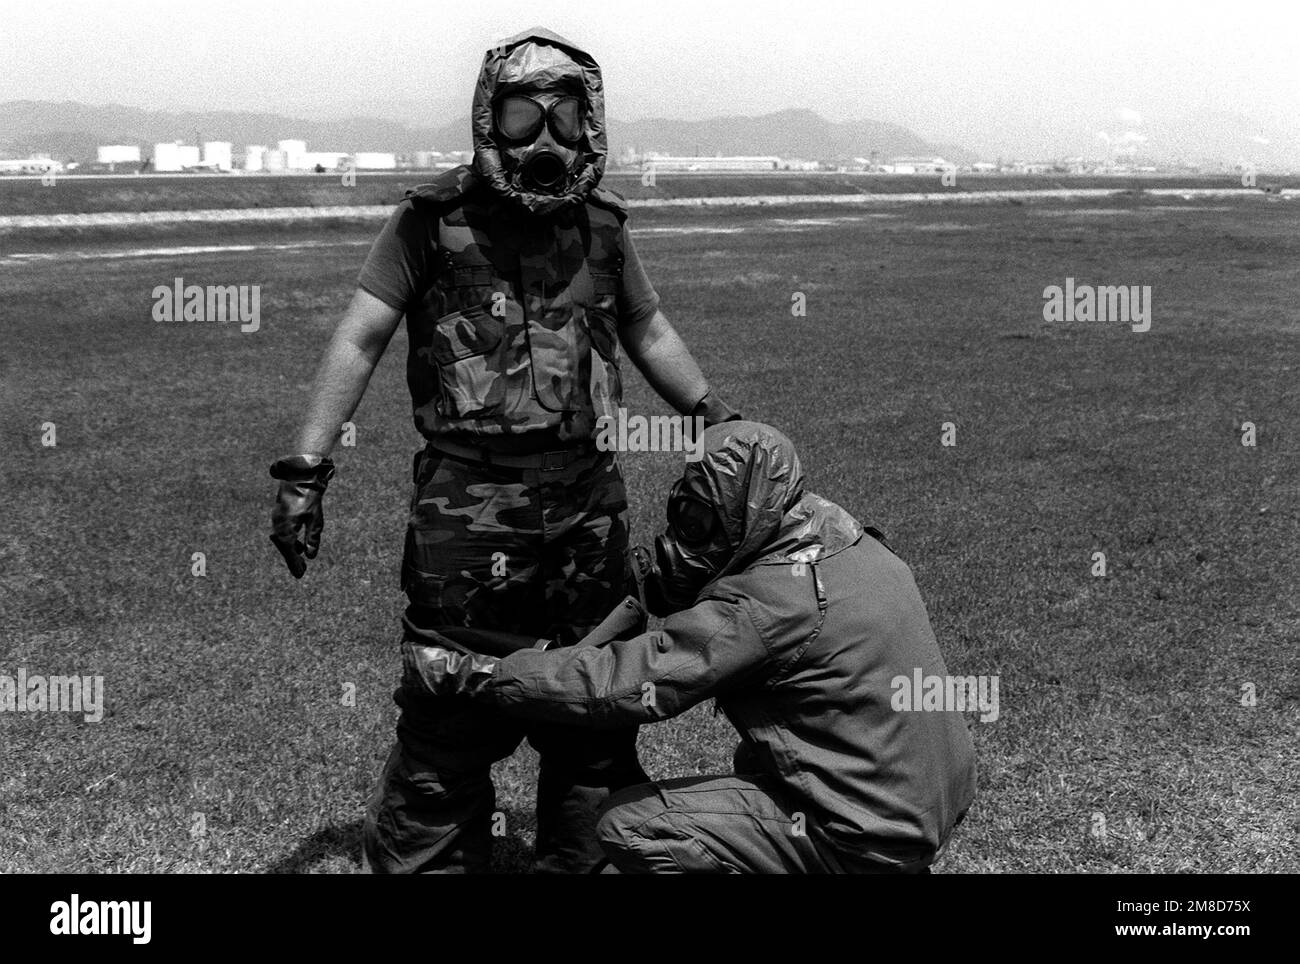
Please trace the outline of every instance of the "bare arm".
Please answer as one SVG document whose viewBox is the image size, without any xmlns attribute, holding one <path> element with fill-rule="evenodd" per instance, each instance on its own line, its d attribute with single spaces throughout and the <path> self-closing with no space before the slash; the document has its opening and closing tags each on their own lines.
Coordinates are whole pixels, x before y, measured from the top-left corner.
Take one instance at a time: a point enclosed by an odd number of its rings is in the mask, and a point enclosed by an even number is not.
<svg viewBox="0 0 1300 964">
<path fill-rule="evenodd" d="M 316 374 L 308 409 L 298 442 L 298 453 L 327 456 L 333 447 L 343 423 L 351 418 L 367 386 L 374 369 L 386 348 L 403 314 L 359 287 L 337 327 Z"/>
<path fill-rule="evenodd" d="M 690 414 L 709 391 L 708 383 L 686 345 L 660 310 L 656 310 L 653 317 L 620 330 L 620 340 L 627 354 L 655 391 L 679 413 Z"/>
<path fill-rule="evenodd" d="M 296 453 L 279 459 L 271 467 L 271 476 L 280 481 L 272 522 L 271 541 L 281 553 L 293 577 L 303 578 L 308 560 L 317 558 L 324 521 L 321 500 L 335 469 L 327 457 L 344 422 L 351 417 L 403 313 L 359 288 L 337 327 L 318 370 Z"/>
</svg>

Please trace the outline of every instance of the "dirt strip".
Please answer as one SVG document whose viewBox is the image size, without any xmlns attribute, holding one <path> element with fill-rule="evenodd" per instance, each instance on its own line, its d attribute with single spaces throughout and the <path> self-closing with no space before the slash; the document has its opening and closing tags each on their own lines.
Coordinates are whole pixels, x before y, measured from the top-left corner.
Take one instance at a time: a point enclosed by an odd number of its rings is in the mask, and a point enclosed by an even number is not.
<svg viewBox="0 0 1300 964">
<path fill-rule="evenodd" d="M 1178 197 L 1186 200 L 1212 198 L 1300 198 L 1300 189 L 1285 189 L 1271 196 L 1252 188 L 1154 188 L 1135 193 L 1128 189 L 1059 189 L 879 194 L 736 196 L 670 199 L 645 199 L 628 201 L 632 208 L 776 207 L 800 205 L 827 205 L 844 206 L 1051 200 L 1087 200 L 1130 195 L 1136 197 Z M 188 223 L 286 222 L 337 219 L 384 219 L 393 211 L 390 205 L 178 210 L 170 211 L 0 216 L 0 230 L 19 230 L 31 228 L 83 228 Z"/>
</svg>

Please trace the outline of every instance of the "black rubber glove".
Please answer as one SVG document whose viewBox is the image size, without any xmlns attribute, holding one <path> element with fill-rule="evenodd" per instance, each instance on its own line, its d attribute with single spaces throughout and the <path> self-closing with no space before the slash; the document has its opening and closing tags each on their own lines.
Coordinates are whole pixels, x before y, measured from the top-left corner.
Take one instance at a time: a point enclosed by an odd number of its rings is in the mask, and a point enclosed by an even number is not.
<svg viewBox="0 0 1300 964">
<path fill-rule="evenodd" d="M 283 556 L 291 574 L 300 579 L 307 569 L 305 559 L 314 559 L 318 553 L 324 521 L 321 499 L 336 468 L 330 458 L 308 455 L 297 455 L 279 459 L 271 466 L 270 475 L 281 482 L 273 511 L 271 540 Z"/>
<path fill-rule="evenodd" d="M 505 632 L 454 627 L 442 627 L 437 630 L 417 627 L 409 619 L 404 619 L 406 634 L 402 649 L 404 666 L 408 673 L 416 675 L 430 694 L 440 697 L 471 696 L 480 693 L 493 678 L 501 658 L 523 649 L 549 650 L 554 648 L 554 641 Z M 576 646 L 600 646 L 617 639 L 629 639 L 645 630 L 647 614 L 638 601 L 629 595 L 603 621 L 580 641 Z M 465 646 L 473 647 L 474 651 L 459 648 Z"/>
<path fill-rule="evenodd" d="M 706 428 L 723 422 L 742 419 L 742 415 L 724 402 L 711 388 L 702 399 L 696 404 L 691 413 L 691 417 L 703 417 Z"/>
</svg>

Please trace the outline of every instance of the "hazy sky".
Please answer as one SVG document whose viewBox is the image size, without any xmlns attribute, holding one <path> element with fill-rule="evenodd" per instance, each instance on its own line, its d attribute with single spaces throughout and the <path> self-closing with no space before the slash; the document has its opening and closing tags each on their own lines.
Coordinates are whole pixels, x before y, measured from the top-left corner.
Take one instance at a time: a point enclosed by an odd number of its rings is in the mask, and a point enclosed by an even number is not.
<svg viewBox="0 0 1300 964">
<path fill-rule="evenodd" d="M 1285 3 L 999 2 L 762 2 L 490 2 L 191 0 L 180 3 L 98 0 L 92 3 L 0 0 L 0 98 L 113 102 L 150 108 L 248 109 L 318 117 L 363 113 L 432 125 L 466 112 L 483 49 L 493 40 L 541 23 L 589 48 L 605 70 L 608 112 L 615 117 L 671 116 L 696 119 L 727 113 L 757 114 L 785 107 L 812 107 L 832 120 L 865 117 L 898 122 L 933 140 L 956 142 L 987 153 L 1049 153 L 1096 140 L 1098 134 L 1229 117 L 1259 137 L 1294 139 L 1300 131 L 1300 3 Z"/>
</svg>

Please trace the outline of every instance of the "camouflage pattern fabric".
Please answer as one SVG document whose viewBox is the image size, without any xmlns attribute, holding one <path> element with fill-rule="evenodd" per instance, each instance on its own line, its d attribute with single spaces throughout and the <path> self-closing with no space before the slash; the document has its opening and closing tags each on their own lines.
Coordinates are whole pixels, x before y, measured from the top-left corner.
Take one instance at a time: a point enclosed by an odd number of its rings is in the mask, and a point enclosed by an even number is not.
<svg viewBox="0 0 1300 964">
<path fill-rule="evenodd" d="M 403 563 L 402 585 L 416 611 L 412 618 L 422 625 L 494 629 L 574 643 L 602 621 L 629 591 L 627 504 L 622 476 L 613 453 L 593 452 L 556 471 L 495 467 L 444 456 L 431 446 L 419 458 Z"/>
<path fill-rule="evenodd" d="M 488 871 L 497 813 L 490 765 L 511 755 L 525 737 L 540 755 L 535 870 L 544 873 L 586 873 L 602 859 L 594 824 L 611 792 L 647 780 L 637 760 L 635 727 L 601 731 L 555 724 L 523 723 L 467 699 L 430 696 L 413 667 L 419 627 L 464 626 L 505 630 L 572 643 L 599 624 L 629 591 L 627 505 L 622 477 L 612 453 L 593 452 L 561 470 L 549 471 L 493 467 L 452 458 L 429 448 L 417 458 L 402 580 L 409 599 L 403 648 L 405 672 L 394 698 L 401 708 L 397 739 L 370 805 L 362 838 L 369 869 L 383 873 L 465 873 Z"/>
<path fill-rule="evenodd" d="M 407 315 L 409 346 L 407 374 L 417 428 L 430 440 L 446 434 L 489 436 L 552 430 L 559 442 L 591 440 L 601 415 L 615 416 L 622 397 L 617 330 L 617 303 L 623 265 L 622 226 L 626 210 L 618 196 L 598 189 L 589 202 L 548 218 L 520 219 L 462 167 L 410 194 L 430 215 L 433 283 Z"/>
</svg>

